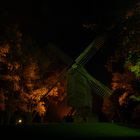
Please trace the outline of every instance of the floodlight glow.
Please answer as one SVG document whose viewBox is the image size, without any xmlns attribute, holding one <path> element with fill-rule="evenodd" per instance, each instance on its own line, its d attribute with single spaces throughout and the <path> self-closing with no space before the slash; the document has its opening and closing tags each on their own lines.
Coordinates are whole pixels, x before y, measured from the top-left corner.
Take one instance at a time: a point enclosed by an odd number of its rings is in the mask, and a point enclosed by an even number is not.
<svg viewBox="0 0 140 140">
<path fill-rule="evenodd" d="M 20 119 L 19 118 L 18 123 L 22 123 L 22 119 Z"/>
</svg>

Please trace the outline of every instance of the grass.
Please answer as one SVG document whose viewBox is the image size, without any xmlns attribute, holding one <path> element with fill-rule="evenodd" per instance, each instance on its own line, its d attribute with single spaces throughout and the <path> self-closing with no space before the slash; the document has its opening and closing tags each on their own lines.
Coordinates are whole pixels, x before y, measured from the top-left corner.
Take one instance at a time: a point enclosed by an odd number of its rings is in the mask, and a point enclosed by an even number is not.
<svg viewBox="0 0 140 140">
<path fill-rule="evenodd" d="M 115 138 L 139 138 L 140 140 L 140 129 L 138 128 L 132 128 L 115 124 L 109 123 L 51 123 L 49 124 L 38 125 L 36 124 L 32 125 L 28 125 L 10 126 L 5 126 L 3 129 L 3 131 L 10 132 L 12 133 L 12 137 L 13 136 L 19 135 L 23 137 L 28 135 L 35 137 L 42 137 L 42 136 L 46 138 L 67 138 L 65 139 L 72 138 Z"/>
</svg>

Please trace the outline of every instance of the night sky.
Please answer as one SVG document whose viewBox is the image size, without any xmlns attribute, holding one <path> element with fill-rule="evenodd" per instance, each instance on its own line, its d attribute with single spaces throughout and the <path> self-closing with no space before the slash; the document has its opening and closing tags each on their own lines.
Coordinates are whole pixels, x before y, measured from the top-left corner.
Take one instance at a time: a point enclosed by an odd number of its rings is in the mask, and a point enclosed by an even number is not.
<svg viewBox="0 0 140 140">
<path fill-rule="evenodd" d="M 20 1 L 16 2 L 16 4 L 12 1 L 7 3 L 6 1 L 2 4 L 0 8 L 2 21 L 10 23 L 18 23 L 22 31 L 31 35 L 40 45 L 40 47 L 46 47 L 49 42 L 53 42 L 62 50 L 67 54 L 74 59 L 86 48 L 96 35 L 105 32 L 108 27 L 114 22 L 118 20 L 120 15 L 121 11 L 127 9 L 133 5 L 135 0 L 85 0 L 84 2 L 80 1 L 58 1 L 57 2 L 52 0 L 48 1 L 41 1 L 41 0 L 37 2 L 33 1 L 24 2 L 26 1 Z M 104 83 L 108 82 L 109 78 L 104 66 L 105 60 L 110 53 L 109 49 L 104 49 L 103 51 L 99 51 L 99 53 L 90 60 L 86 66 L 90 73 L 98 79 Z M 97 25 L 94 31 L 88 30 L 83 27 L 83 24 L 89 24 L 89 23 Z"/>
</svg>

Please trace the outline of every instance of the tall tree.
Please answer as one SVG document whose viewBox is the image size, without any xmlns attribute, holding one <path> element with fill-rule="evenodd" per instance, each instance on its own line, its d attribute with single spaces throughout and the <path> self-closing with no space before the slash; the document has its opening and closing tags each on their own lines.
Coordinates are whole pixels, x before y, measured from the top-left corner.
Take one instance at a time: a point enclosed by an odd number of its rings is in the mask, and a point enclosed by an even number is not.
<svg viewBox="0 0 140 140">
<path fill-rule="evenodd" d="M 45 115 L 48 109 L 50 102 L 54 104 L 60 104 L 64 99 L 66 95 L 65 89 L 66 83 L 65 77 L 60 82 L 56 82 L 62 70 L 66 67 L 66 64 L 64 63 L 58 58 L 50 51 L 46 52 L 46 56 L 40 48 L 30 37 L 28 38 L 21 33 L 17 25 L 9 25 L 4 28 L 2 28 L 3 32 L 4 38 L 1 39 L 0 54 L 0 69 L 1 73 L 0 78 L 1 83 L 0 90 L 0 100 L 2 101 L 1 108 L 1 113 L 3 117 L 0 122 L 9 124 L 10 123 L 14 123 L 17 118 L 23 116 L 26 123 L 32 122 L 37 114 L 42 119 Z"/>
<path fill-rule="evenodd" d="M 139 90 L 140 92 L 139 83 L 139 77 L 140 79 L 139 71 L 140 73 L 139 64 L 140 48 L 139 44 L 140 30 L 139 25 L 140 27 L 140 21 L 139 17 L 140 13 L 140 3 L 137 3 L 133 8 L 126 11 L 124 16 L 122 18 L 121 26 L 119 26 L 119 30 L 116 43 L 113 47 L 115 47 L 115 51 L 114 52 L 108 59 L 106 66 L 109 72 L 112 73 L 112 81 L 111 86 L 112 84 L 112 90 L 115 91 L 118 89 L 124 89 L 124 92 L 115 99 L 118 100 L 119 106 L 120 107 L 125 107 L 123 112 L 125 112 L 125 116 L 127 114 L 126 118 L 124 119 L 127 119 L 127 115 L 128 116 L 132 115 L 126 113 L 130 113 L 129 111 L 130 109 L 132 114 L 133 111 L 134 113 L 134 107 L 132 102 L 134 102 L 134 97 L 139 98 Z M 105 109 L 105 104 L 107 105 L 107 103 L 105 103 L 103 109 L 104 107 Z M 110 107 L 112 106 L 110 103 Z"/>
</svg>

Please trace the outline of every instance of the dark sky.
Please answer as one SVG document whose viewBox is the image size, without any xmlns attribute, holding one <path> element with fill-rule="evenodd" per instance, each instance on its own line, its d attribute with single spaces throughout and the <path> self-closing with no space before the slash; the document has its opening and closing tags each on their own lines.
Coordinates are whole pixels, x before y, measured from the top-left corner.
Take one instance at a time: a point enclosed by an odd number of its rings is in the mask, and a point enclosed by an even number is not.
<svg viewBox="0 0 140 140">
<path fill-rule="evenodd" d="M 135 0 L 86 0 L 83 2 L 78 0 L 78 1 L 57 1 L 49 0 L 51 1 L 43 1 L 20 1 L 16 2 L 16 4 L 12 1 L 7 3 L 6 1 L 2 4 L 0 8 L 1 12 L 1 17 L 4 18 L 4 22 L 15 22 L 19 23 L 22 31 L 30 34 L 36 41 L 40 43 L 41 46 L 46 46 L 48 42 L 52 42 L 57 44 L 60 48 L 74 59 L 80 54 L 93 39 L 96 34 L 100 34 L 100 32 L 104 32 L 109 26 L 113 22 L 119 19 L 120 12 L 132 6 Z M 100 55 L 98 54 L 90 61 L 87 67 L 92 74 L 97 76 L 100 79 L 106 79 L 106 73 L 104 69 L 104 61 L 106 56 L 101 50 Z M 84 29 L 83 26 L 84 23 L 91 23 L 97 25 L 96 32 Z"/>
<path fill-rule="evenodd" d="M 135 0 L 94 0 L 76 1 L 58 1 L 49 0 L 31 1 L 26 2 L 21 0 L 21 1 L 16 2 L 16 4 L 12 1 L 7 3 L 6 0 L 0 8 L 2 12 L 3 10 L 4 12 L 4 17 L 14 22 L 15 21 L 20 22 L 23 28 L 35 36 L 36 35 L 41 41 L 45 42 L 45 40 L 49 39 L 55 41 L 62 42 L 66 40 L 66 42 L 71 40 L 72 43 L 76 42 L 81 41 L 81 38 L 82 34 L 85 38 L 86 36 L 87 35 L 82 32 L 83 29 L 82 24 L 85 23 L 96 23 L 101 28 L 106 28 L 112 21 L 116 19 L 122 9 L 129 7 L 133 4 Z"/>
</svg>

